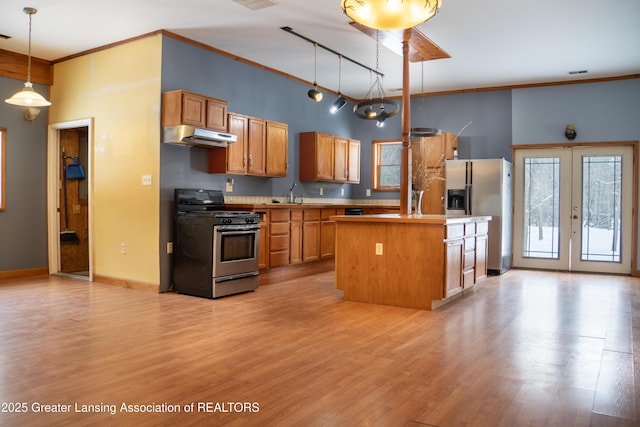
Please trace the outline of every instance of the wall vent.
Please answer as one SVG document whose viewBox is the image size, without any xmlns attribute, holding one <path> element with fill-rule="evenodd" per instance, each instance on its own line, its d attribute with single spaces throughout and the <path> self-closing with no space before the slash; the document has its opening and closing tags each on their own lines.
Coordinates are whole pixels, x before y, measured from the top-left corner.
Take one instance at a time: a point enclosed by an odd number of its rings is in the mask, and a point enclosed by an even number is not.
<svg viewBox="0 0 640 427">
<path fill-rule="evenodd" d="M 569 71 L 569 75 L 573 75 L 584 74 L 588 73 L 588 70 L 577 70 L 575 71 Z"/>
</svg>

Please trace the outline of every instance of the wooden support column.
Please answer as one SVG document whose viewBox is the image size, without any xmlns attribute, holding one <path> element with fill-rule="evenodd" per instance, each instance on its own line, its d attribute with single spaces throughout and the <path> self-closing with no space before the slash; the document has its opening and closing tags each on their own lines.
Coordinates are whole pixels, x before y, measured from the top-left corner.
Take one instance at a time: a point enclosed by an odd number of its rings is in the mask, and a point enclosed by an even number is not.
<svg viewBox="0 0 640 427">
<path fill-rule="evenodd" d="M 400 215 L 411 215 L 411 179 L 412 173 L 411 169 L 412 163 L 410 144 L 410 86 L 409 63 L 409 41 L 411 37 L 411 28 L 404 30 L 403 35 L 402 49 L 403 53 L 403 73 L 402 96 L 402 138 L 401 163 L 400 196 Z"/>
</svg>

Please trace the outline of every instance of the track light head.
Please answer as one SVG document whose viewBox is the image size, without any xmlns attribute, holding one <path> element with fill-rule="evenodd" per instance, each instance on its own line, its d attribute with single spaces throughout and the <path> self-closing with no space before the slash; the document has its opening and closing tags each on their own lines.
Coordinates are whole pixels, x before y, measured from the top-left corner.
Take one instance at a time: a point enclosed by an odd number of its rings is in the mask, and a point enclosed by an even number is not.
<svg viewBox="0 0 640 427">
<path fill-rule="evenodd" d="M 335 114 L 339 111 L 345 106 L 347 102 L 345 98 L 339 92 L 339 96 L 330 108 L 330 112 L 331 114 Z"/>
<path fill-rule="evenodd" d="M 323 96 L 322 92 L 318 91 L 316 82 L 314 82 L 314 88 L 308 91 L 308 97 L 315 101 L 315 102 L 319 102 L 322 100 Z"/>
</svg>

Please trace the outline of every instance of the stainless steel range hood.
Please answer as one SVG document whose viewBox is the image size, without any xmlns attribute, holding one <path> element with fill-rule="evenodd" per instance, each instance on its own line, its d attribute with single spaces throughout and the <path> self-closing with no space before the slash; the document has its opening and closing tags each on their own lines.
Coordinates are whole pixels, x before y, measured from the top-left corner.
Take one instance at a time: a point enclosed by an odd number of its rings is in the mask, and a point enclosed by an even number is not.
<svg viewBox="0 0 640 427">
<path fill-rule="evenodd" d="M 163 135 L 162 142 L 181 145 L 205 147 L 227 147 L 228 145 L 237 141 L 237 135 L 219 132 L 187 125 L 179 125 L 177 126 L 169 126 L 163 128 Z"/>
</svg>

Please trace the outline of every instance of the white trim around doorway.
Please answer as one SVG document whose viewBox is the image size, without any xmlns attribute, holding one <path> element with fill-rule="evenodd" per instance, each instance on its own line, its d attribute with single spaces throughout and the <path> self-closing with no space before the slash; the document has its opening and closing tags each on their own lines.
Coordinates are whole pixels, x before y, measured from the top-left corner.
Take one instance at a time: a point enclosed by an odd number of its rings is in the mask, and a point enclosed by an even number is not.
<svg viewBox="0 0 640 427">
<path fill-rule="evenodd" d="M 48 239 L 48 258 L 49 274 L 60 274 L 61 267 L 60 256 L 60 213 L 59 209 L 60 203 L 60 188 L 59 169 L 61 165 L 59 153 L 60 145 L 59 130 L 88 127 L 88 160 L 90 166 L 87 171 L 88 187 L 88 204 L 89 208 L 88 229 L 89 261 L 89 273 L 88 280 L 93 281 L 94 252 L 93 243 L 94 230 L 93 193 L 92 177 L 93 173 L 93 132 L 94 122 L 91 118 L 49 124 L 48 129 L 47 156 L 47 209 Z"/>
</svg>

